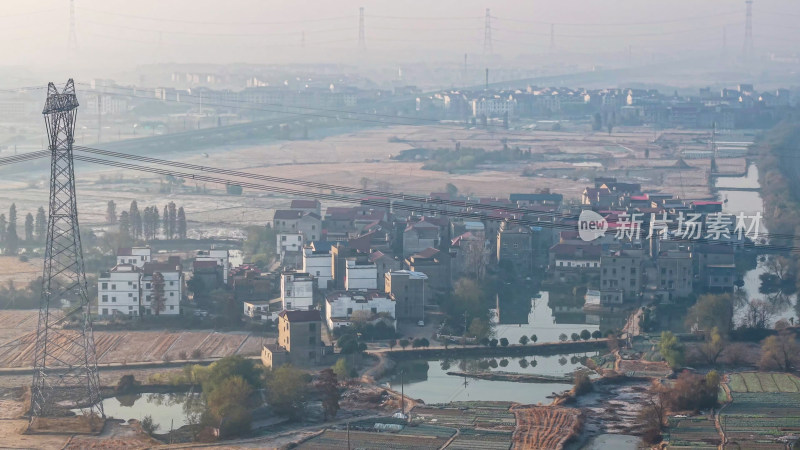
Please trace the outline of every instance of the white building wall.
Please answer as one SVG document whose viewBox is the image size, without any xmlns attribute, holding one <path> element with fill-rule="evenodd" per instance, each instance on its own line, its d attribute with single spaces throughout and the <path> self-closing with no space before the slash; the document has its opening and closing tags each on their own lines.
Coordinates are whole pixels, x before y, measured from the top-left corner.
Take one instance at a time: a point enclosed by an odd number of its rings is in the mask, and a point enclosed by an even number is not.
<svg viewBox="0 0 800 450">
<path fill-rule="evenodd" d="M 283 309 L 306 310 L 313 308 L 313 298 L 314 282 L 313 278 L 308 277 L 304 275 L 300 277 L 293 273 L 283 273 L 281 276 L 281 296 Z"/>
<path fill-rule="evenodd" d="M 370 264 L 356 264 L 357 261 L 349 260 L 346 263 L 346 269 L 345 290 L 373 290 L 377 289 L 377 267 L 374 263 Z"/>
<path fill-rule="evenodd" d="M 370 316 L 373 314 L 388 313 L 393 319 L 395 315 L 395 302 L 389 298 L 382 296 L 369 299 L 362 293 L 353 293 L 347 292 L 335 298 L 327 299 L 326 320 L 330 329 L 332 329 L 336 326 L 350 326 L 349 319 L 360 311 L 368 312 Z M 342 319 L 348 319 L 348 321 L 343 321 L 339 320 L 334 323 L 333 318 Z"/>
<path fill-rule="evenodd" d="M 151 249 L 148 247 L 135 247 L 131 249 L 131 255 L 117 255 L 117 265 L 127 264 L 131 264 L 139 268 L 143 267 L 144 263 L 151 261 Z"/>
<path fill-rule="evenodd" d="M 302 233 L 278 233 L 276 239 L 276 251 L 278 255 L 282 255 L 287 252 L 298 252 L 302 250 L 304 242 Z"/>
<path fill-rule="evenodd" d="M 102 315 L 112 315 L 116 313 L 135 316 L 139 314 L 140 288 L 140 272 L 134 270 L 133 266 L 118 266 L 108 273 L 108 277 L 102 277 L 98 279 L 98 293 L 97 314 Z"/>
<path fill-rule="evenodd" d="M 303 257 L 303 272 L 308 273 L 316 278 L 318 288 L 323 289 L 327 288 L 328 282 L 332 280 L 332 271 L 331 254 L 315 254 L 309 249 L 305 249 Z"/>
</svg>

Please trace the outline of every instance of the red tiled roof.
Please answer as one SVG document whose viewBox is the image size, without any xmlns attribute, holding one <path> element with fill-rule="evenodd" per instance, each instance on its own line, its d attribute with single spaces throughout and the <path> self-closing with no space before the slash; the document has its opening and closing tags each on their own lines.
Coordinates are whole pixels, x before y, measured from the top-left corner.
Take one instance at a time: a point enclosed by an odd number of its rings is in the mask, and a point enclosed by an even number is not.
<svg viewBox="0 0 800 450">
<path fill-rule="evenodd" d="M 297 199 L 292 201 L 289 208 L 296 209 L 313 209 L 319 207 L 319 202 L 316 200 L 311 200 Z"/>
<path fill-rule="evenodd" d="M 714 201 L 692 201 L 694 202 L 690 202 L 694 205 L 700 206 L 715 205 L 722 205 L 722 202 Z"/>
<path fill-rule="evenodd" d="M 430 248 L 428 248 L 417 253 L 412 256 L 415 258 L 431 258 L 435 256 L 441 252 L 437 249 L 433 248 L 428 247 Z"/>
</svg>

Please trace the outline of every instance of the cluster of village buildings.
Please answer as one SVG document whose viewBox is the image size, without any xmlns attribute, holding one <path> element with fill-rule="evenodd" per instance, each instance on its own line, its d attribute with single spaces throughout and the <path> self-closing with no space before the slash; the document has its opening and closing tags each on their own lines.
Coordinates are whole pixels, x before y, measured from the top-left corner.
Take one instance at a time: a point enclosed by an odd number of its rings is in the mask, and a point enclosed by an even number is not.
<svg viewBox="0 0 800 450">
<path fill-rule="evenodd" d="M 722 202 L 682 200 L 668 193 L 644 192 L 639 184 L 620 182 L 613 178 L 600 178 L 584 190 L 579 202 L 565 203 L 561 195 L 547 192 L 511 195 L 507 198 L 464 198 L 442 193 L 400 199 L 363 198 L 357 206 L 330 206 L 324 209 L 318 200 L 295 199 L 286 208 L 277 210 L 269 227 L 274 230 L 279 269 L 268 273 L 248 263 L 232 269 L 227 250 L 204 250 L 194 254 L 191 270 L 195 285 L 207 290 L 231 289 L 247 320 L 278 322 L 279 343 L 264 348 L 264 359 L 271 364 L 289 360 L 290 347 L 302 348 L 291 361 L 298 364 L 316 360 L 323 350 L 318 336 L 324 326 L 330 331 L 360 323 L 382 323 L 395 328 L 398 321 L 424 325 L 426 307 L 451 292 L 454 282 L 463 277 L 481 279 L 488 271 L 507 280 L 524 282 L 545 269 L 550 282 L 588 287 L 585 310 L 616 309 L 628 303 L 645 299 L 666 303 L 701 291 L 731 290 L 736 281 L 735 252 L 746 243 L 736 218 L 722 214 Z M 99 275 L 97 314 L 134 316 L 156 314 L 152 306 L 155 273 L 164 278 L 164 307 L 157 314 L 171 315 L 182 313 L 185 281 L 183 265 L 178 257 L 156 260 L 148 247 L 119 249 L 116 267 Z M 606 233 L 588 240 L 581 234 L 579 216 L 589 210 L 605 223 Z M 302 323 L 301 343 L 287 343 L 293 323 Z M 690 223 L 697 227 L 689 234 L 684 228 Z M 716 231 L 713 237 L 706 234 L 713 227 Z"/>
<path fill-rule="evenodd" d="M 580 89 L 530 86 L 526 89 L 506 90 L 480 90 L 476 91 L 448 90 L 417 98 L 417 111 L 431 116 L 451 119 L 524 118 L 548 117 L 553 118 L 585 117 L 597 113 L 599 120 L 598 127 L 625 125 L 658 124 L 665 127 L 710 128 L 715 124 L 720 129 L 753 128 L 775 123 L 794 102 L 791 91 L 787 89 L 757 92 L 751 84 L 742 84 L 734 88 L 727 88 L 716 91 L 706 88 L 700 90 L 696 95 L 686 96 L 675 93 L 665 94 L 653 89 Z"/>
</svg>

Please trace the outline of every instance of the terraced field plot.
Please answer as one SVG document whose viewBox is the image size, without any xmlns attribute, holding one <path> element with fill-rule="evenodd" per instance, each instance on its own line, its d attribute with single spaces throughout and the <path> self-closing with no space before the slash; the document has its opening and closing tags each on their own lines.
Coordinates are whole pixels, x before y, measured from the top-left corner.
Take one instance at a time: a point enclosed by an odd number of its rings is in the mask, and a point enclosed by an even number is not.
<svg viewBox="0 0 800 450">
<path fill-rule="evenodd" d="M 412 414 L 414 422 L 424 423 L 432 425 L 445 426 L 462 429 L 471 428 L 510 432 L 514 431 L 516 422 L 514 413 L 510 411 L 512 404 L 507 402 L 481 403 L 480 405 L 456 402 L 444 405 L 434 405 L 418 406 L 413 409 Z"/>
<path fill-rule="evenodd" d="M 440 449 L 456 431 L 451 429 L 436 427 L 418 426 L 420 427 L 407 427 L 398 433 L 388 432 L 374 432 L 350 431 L 349 436 L 350 447 L 348 447 L 348 432 L 341 430 L 327 430 L 322 434 L 299 445 L 295 448 L 307 450 L 318 450 L 355 448 L 374 449 L 378 448 L 402 450 L 422 449 Z"/>
<path fill-rule="evenodd" d="M 691 417 L 685 418 L 669 417 L 669 433 L 665 438 L 669 443 L 669 449 L 717 449 L 721 442 L 721 438 L 713 420 L 709 416 Z"/>
<path fill-rule="evenodd" d="M 732 392 L 733 401 L 720 411 L 720 422 L 729 442 L 750 449 L 782 449 L 786 447 L 780 437 L 800 435 L 800 379 L 792 375 L 781 373 L 763 373 L 747 372 L 730 375 L 728 385 Z"/>
<path fill-rule="evenodd" d="M 202 358 L 218 358 L 235 354 L 256 355 L 261 351 L 260 338 L 252 336 L 248 333 L 221 333 L 209 331 L 95 331 L 94 337 L 98 363 L 127 363 L 161 361 L 166 358 L 175 360 L 184 351 L 188 357 L 198 349 Z M 0 310 L 0 368 L 27 367 L 32 365 L 35 348 L 35 329 L 37 325 L 38 310 Z M 64 337 L 63 342 L 69 342 L 69 336 L 76 332 L 69 330 L 59 330 L 58 333 Z M 59 310 L 50 314 L 60 314 Z M 78 361 L 65 361 L 74 363 Z"/>
<path fill-rule="evenodd" d="M 516 416 L 518 425 L 513 437 L 514 449 L 562 449 L 565 443 L 579 431 L 581 424 L 581 413 L 579 409 L 556 407 L 526 406 L 512 408 Z"/>
</svg>

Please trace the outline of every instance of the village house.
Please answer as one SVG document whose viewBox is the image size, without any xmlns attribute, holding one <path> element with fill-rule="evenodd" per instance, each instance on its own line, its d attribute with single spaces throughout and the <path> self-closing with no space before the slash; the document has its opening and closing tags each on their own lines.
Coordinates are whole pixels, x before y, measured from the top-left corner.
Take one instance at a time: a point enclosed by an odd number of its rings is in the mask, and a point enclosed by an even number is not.
<svg viewBox="0 0 800 450">
<path fill-rule="evenodd" d="M 378 320 L 387 320 L 391 326 L 395 327 L 395 302 L 389 295 L 375 290 L 368 290 L 364 291 L 340 291 L 329 294 L 326 298 L 326 321 L 330 330 L 340 327 L 350 326 L 356 320 L 361 321 L 374 322 Z"/>
<path fill-rule="evenodd" d="M 268 344 L 262 347 L 261 360 L 264 366 L 271 369 L 288 363 L 302 367 L 308 367 L 318 363 L 327 352 L 321 340 L 322 317 L 319 310 L 295 311 L 289 311 L 285 310 L 278 314 L 278 338 L 276 344 Z"/>
<path fill-rule="evenodd" d="M 513 268 L 514 272 L 519 276 L 528 276 L 532 273 L 533 265 L 533 237 L 531 229 L 528 227 L 512 224 L 510 221 L 506 221 L 501 224 L 497 234 L 496 254 L 497 262 L 502 267 Z"/>
<path fill-rule="evenodd" d="M 389 272 L 385 274 L 385 291 L 395 303 L 395 318 L 398 320 L 408 320 L 417 321 L 424 320 L 424 306 L 426 303 L 426 287 L 428 276 L 423 273 L 403 270 Z"/>
<path fill-rule="evenodd" d="M 314 302 L 315 278 L 308 273 L 291 271 L 284 271 L 281 275 L 281 301 L 283 310 L 309 310 L 313 308 Z"/>
<path fill-rule="evenodd" d="M 317 282 L 317 288 L 323 290 L 328 289 L 329 285 L 333 279 L 333 273 L 331 253 L 331 243 L 324 241 L 315 241 L 303 248 L 303 258 L 302 271 L 310 274 L 316 278 Z"/>
<path fill-rule="evenodd" d="M 116 265 L 129 264 L 141 268 L 143 267 L 144 263 L 151 261 L 152 257 L 152 252 L 150 247 L 134 247 L 130 248 L 118 248 L 116 256 Z"/>
</svg>

